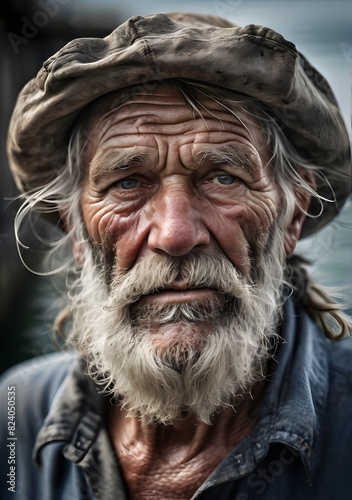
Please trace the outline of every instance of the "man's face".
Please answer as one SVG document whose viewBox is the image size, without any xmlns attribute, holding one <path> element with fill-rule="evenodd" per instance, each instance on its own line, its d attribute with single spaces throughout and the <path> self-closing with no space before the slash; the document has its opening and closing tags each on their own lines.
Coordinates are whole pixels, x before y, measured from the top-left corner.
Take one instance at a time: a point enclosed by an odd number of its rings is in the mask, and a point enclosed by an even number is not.
<svg viewBox="0 0 352 500">
<path fill-rule="evenodd" d="M 137 95 L 119 108 L 115 115 L 104 120 L 97 120 L 91 131 L 92 144 L 89 169 L 82 197 L 82 206 L 85 224 L 92 240 L 103 247 L 114 263 L 114 273 L 130 269 L 143 259 L 153 255 L 185 256 L 197 249 L 209 255 L 222 254 L 246 277 L 253 278 L 253 262 L 259 245 L 265 245 L 269 229 L 276 218 L 279 205 L 279 193 L 268 164 L 269 156 L 257 128 L 244 117 L 245 127 L 229 112 L 210 100 L 205 103 L 214 116 L 204 112 L 204 119 L 195 115 L 174 86 L 162 84 L 153 95 Z M 223 298 L 217 291 L 207 288 L 190 289 L 186 280 L 175 282 L 172 287 L 144 298 L 142 302 L 150 304 L 190 303 L 194 301 L 212 301 L 222 306 Z M 155 341 L 166 346 L 173 334 L 159 336 L 154 330 Z"/>
<path fill-rule="evenodd" d="M 103 273 L 96 272 L 96 266 L 84 265 L 81 281 L 81 294 L 76 300 L 75 343 L 91 361 L 92 371 L 113 388 L 114 395 L 123 395 L 125 407 L 147 419 L 168 422 L 177 416 L 181 407 L 191 408 L 202 421 L 208 421 L 210 414 L 222 406 L 232 404 L 235 396 L 250 388 L 262 370 L 261 363 L 268 353 L 268 340 L 275 335 L 279 296 L 282 279 L 283 247 L 281 230 L 276 223 L 280 196 L 268 162 L 269 156 L 257 127 L 245 116 L 236 117 L 211 99 L 200 98 L 201 105 L 207 106 L 202 118 L 193 112 L 174 86 L 163 84 L 153 93 L 136 94 L 112 113 L 93 120 L 89 137 L 88 169 L 81 199 L 84 222 L 94 248 L 95 262 L 103 262 Z"/>
</svg>

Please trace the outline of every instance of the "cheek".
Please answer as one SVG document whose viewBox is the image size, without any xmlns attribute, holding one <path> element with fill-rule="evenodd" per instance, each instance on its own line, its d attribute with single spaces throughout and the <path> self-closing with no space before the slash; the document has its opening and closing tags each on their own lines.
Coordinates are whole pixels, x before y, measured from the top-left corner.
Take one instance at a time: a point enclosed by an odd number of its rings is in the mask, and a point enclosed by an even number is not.
<svg viewBox="0 0 352 500">
<path fill-rule="evenodd" d="M 99 201 L 88 195 L 82 196 L 82 211 L 88 233 L 92 240 L 97 244 L 104 245 L 105 250 L 114 252 L 118 268 L 121 271 L 129 268 L 135 260 L 140 248 L 147 233 L 146 224 L 143 224 L 143 215 L 139 212 L 135 212 L 131 214 L 117 209 L 115 203 L 111 203 L 105 199 Z"/>
<path fill-rule="evenodd" d="M 88 195 L 84 194 L 82 197 L 81 204 L 82 212 L 88 234 L 95 243 L 100 244 L 106 239 L 106 230 L 112 217 L 114 216 L 113 205 L 109 204 L 104 201 L 98 201 Z"/>
<path fill-rule="evenodd" d="M 120 214 L 112 216 L 106 228 L 106 231 L 110 239 L 114 244 L 117 269 L 120 272 L 130 269 L 136 260 L 147 237 L 148 233 L 148 226 L 142 213 L 137 212 L 126 216 Z"/>
<path fill-rule="evenodd" d="M 267 234 L 278 215 L 278 200 L 274 195 L 275 193 L 264 195 L 254 192 L 248 198 L 246 205 L 246 219 L 243 228 L 248 240 L 254 240 L 260 243 Z"/>
<path fill-rule="evenodd" d="M 264 244 L 268 235 L 270 229 L 277 216 L 277 206 L 272 197 L 265 197 L 255 192 L 247 195 L 245 199 L 239 200 L 235 206 L 233 205 L 224 206 L 217 210 L 212 212 L 208 219 L 211 230 L 218 243 L 231 262 L 244 274 L 249 276 L 251 268 L 250 256 L 254 253 L 252 249 Z"/>
</svg>

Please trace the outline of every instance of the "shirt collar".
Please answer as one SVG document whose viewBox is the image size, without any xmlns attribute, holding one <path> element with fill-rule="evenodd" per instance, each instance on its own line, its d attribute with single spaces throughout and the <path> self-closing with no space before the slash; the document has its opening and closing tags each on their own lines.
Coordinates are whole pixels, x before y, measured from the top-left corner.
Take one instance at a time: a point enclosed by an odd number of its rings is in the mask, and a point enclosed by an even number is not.
<svg viewBox="0 0 352 500">
<path fill-rule="evenodd" d="M 106 399 L 99 394 L 95 385 L 85 372 L 85 365 L 82 359 L 76 356 L 66 377 L 59 389 L 51 405 L 50 410 L 37 437 L 34 449 L 33 456 L 36 463 L 40 464 L 40 452 L 43 447 L 51 442 L 63 441 L 67 443 L 63 453 L 69 461 L 78 463 L 84 458 L 104 424 L 106 409 Z"/>
</svg>

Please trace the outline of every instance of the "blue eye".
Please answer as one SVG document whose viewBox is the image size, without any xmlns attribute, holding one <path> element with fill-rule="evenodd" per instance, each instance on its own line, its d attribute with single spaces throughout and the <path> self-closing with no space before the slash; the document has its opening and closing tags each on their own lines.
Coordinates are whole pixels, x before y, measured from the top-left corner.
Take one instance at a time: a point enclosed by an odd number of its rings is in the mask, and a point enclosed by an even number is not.
<svg viewBox="0 0 352 500">
<path fill-rule="evenodd" d="M 128 190 L 136 188 L 140 186 L 141 184 L 141 182 L 135 179 L 131 178 L 127 178 L 117 182 L 117 186 L 123 189 Z"/>
<path fill-rule="evenodd" d="M 222 174 L 217 176 L 216 175 L 215 179 L 218 183 L 224 185 L 228 185 L 233 184 L 236 180 L 237 179 L 236 177 L 229 174 Z"/>
</svg>

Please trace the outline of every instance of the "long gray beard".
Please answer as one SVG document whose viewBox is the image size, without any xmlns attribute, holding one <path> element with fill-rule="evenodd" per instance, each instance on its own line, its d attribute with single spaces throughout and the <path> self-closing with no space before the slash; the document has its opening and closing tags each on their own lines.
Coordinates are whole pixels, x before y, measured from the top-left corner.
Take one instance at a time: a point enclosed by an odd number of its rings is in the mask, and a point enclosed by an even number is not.
<svg viewBox="0 0 352 500">
<path fill-rule="evenodd" d="M 283 256 L 282 237 L 279 229 L 275 224 L 262 249 L 257 249 L 256 264 L 252 270 L 256 283 L 240 274 L 223 254 L 209 255 L 200 252 L 192 253 L 183 258 L 175 258 L 164 255 L 156 255 L 141 260 L 129 271 L 116 275 L 107 287 L 103 269 L 101 273 L 89 255 L 71 294 L 74 319 L 74 328 L 68 342 L 79 350 L 88 362 L 90 376 L 107 392 L 120 399 L 123 408 L 146 423 L 152 422 L 171 423 L 185 408 L 203 422 L 209 423 L 212 414 L 234 404 L 235 398 L 250 391 L 252 386 L 265 376 L 265 366 L 271 347 L 277 336 L 277 325 L 281 309 L 281 293 L 283 281 Z M 139 307 L 138 302 L 141 297 L 169 287 L 176 279 L 187 279 L 190 286 L 213 288 L 225 298 L 221 305 L 213 302 Z M 180 333 L 181 342 L 171 344 L 169 349 L 161 352 L 151 341 L 150 328 L 166 327 L 172 324 Z M 212 334 L 199 336 L 198 322 L 211 324 Z M 186 339 L 193 339 L 195 334 L 201 339 L 197 344 Z"/>
</svg>

